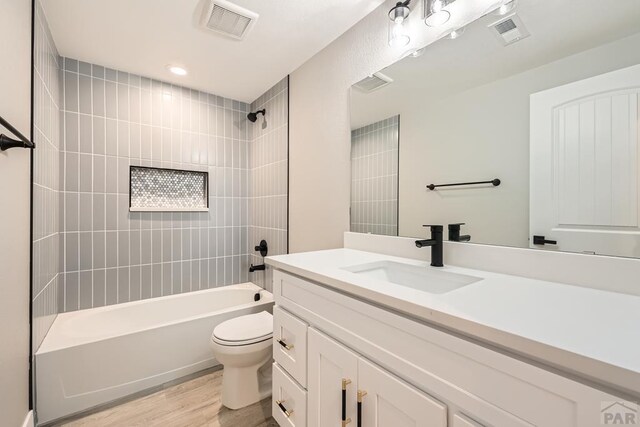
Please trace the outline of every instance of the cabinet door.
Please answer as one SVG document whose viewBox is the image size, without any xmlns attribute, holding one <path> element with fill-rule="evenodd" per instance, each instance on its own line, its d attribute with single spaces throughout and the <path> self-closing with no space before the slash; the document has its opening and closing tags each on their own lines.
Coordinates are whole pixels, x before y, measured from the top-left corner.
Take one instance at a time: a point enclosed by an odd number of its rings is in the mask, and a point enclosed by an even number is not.
<svg viewBox="0 0 640 427">
<path fill-rule="evenodd" d="M 438 401 L 363 359 L 359 359 L 358 366 L 358 387 L 360 394 L 367 392 L 364 396 L 359 397 L 361 408 L 361 419 L 358 424 L 363 427 L 415 427 L 419 426 L 430 427 L 445 427 L 447 423 L 447 407 Z"/>
<path fill-rule="evenodd" d="M 345 418 L 352 420 L 351 425 L 355 425 L 355 417 L 358 364 L 358 356 L 347 348 L 310 327 L 308 333 L 308 427 L 326 427 L 341 426 L 343 410 L 343 404 L 345 409 Z M 346 390 L 343 394 L 343 380 Z"/>
</svg>

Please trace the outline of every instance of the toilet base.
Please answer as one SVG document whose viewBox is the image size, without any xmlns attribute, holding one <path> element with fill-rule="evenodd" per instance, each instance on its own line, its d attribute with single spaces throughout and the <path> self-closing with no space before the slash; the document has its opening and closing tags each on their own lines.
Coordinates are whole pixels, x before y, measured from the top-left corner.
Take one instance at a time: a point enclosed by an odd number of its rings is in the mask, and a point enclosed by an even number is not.
<svg viewBox="0 0 640 427">
<path fill-rule="evenodd" d="M 222 404 L 226 407 L 233 410 L 240 409 L 260 401 L 268 397 L 272 394 L 271 379 L 272 364 L 270 355 L 263 364 L 257 365 L 253 368 L 243 367 L 244 368 L 224 367 L 223 371 L 222 392 Z"/>
</svg>

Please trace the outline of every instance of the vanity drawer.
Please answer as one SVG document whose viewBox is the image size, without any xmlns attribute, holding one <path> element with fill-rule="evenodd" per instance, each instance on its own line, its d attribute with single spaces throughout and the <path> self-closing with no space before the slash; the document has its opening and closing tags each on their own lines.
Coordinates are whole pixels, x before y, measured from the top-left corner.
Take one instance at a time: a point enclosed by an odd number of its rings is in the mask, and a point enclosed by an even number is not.
<svg viewBox="0 0 640 427">
<path fill-rule="evenodd" d="M 460 413 L 456 413 L 458 414 L 454 414 L 453 419 L 452 427 L 483 427 L 482 425 L 472 420 L 466 416 Z"/>
<path fill-rule="evenodd" d="M 272 415 L 281 427 L 302 427 L 306 426 L 307 416 L 307 392 L 302 388 L 276 363 L 273 363 L 273 385 L 272 408 Z"/>
<path fill-rule="evenodd" d="M 307 324 L 276 305 L 273 310 L 274 320 L 274 343 L 273 352 L 275 361 L 301 385 L 305 388 L 307 387 Z"/>
</svg>

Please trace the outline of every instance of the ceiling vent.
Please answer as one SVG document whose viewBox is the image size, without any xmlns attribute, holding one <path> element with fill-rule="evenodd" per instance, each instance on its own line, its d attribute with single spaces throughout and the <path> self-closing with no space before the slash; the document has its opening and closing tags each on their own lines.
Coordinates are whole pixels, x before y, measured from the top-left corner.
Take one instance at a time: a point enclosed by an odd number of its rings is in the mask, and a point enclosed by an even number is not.
<svg viewBox="0 0 640 427">
<path fill-rule="evenodd" d="M 500 42 L 504 44 L 505 46 L 510 45 L 530 36 L 529 32 L 524 25 L 524 24 L 518 15 L 512 13 L 512 15 L 502 18 L 498 21 L 488 26 Z"/>
<path fill-rule="evenodd" d="M 365 78 L 355 84 L 354 87 L 363 92 L 368 93 L 374 91 L 392 83 L 393 79 L 379 72 Z"/>
<path fill-rule="evenodd" d="M 202 26 L 206 29 L 237 40 L 243 40 L 251 30 L 257 20 L 259 15 L 225 0 L 207 0 L 204 9 L 202 19 Z"/>
</svg>

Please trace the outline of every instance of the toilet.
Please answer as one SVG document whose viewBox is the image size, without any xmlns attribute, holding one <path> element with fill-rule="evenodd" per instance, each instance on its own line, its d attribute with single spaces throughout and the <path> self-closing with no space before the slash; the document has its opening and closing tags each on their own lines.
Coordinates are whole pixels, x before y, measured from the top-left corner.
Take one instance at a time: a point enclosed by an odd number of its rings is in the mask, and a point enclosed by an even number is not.
<svg viewBox="0 0 640 427">
<path fill-rule="evenodd" d="M 271 395 L 271 370 L 272 352 L 273 318 L 269 312 L 263 311 L 259 313 L 240 316 L 223 322 L 214 328 L 211 338 L 211 345 L 215 357 L 224 367 L 222 393 L 222 404 L 229 409 L 239 409 L 257 402 Z"/>
</svg>

